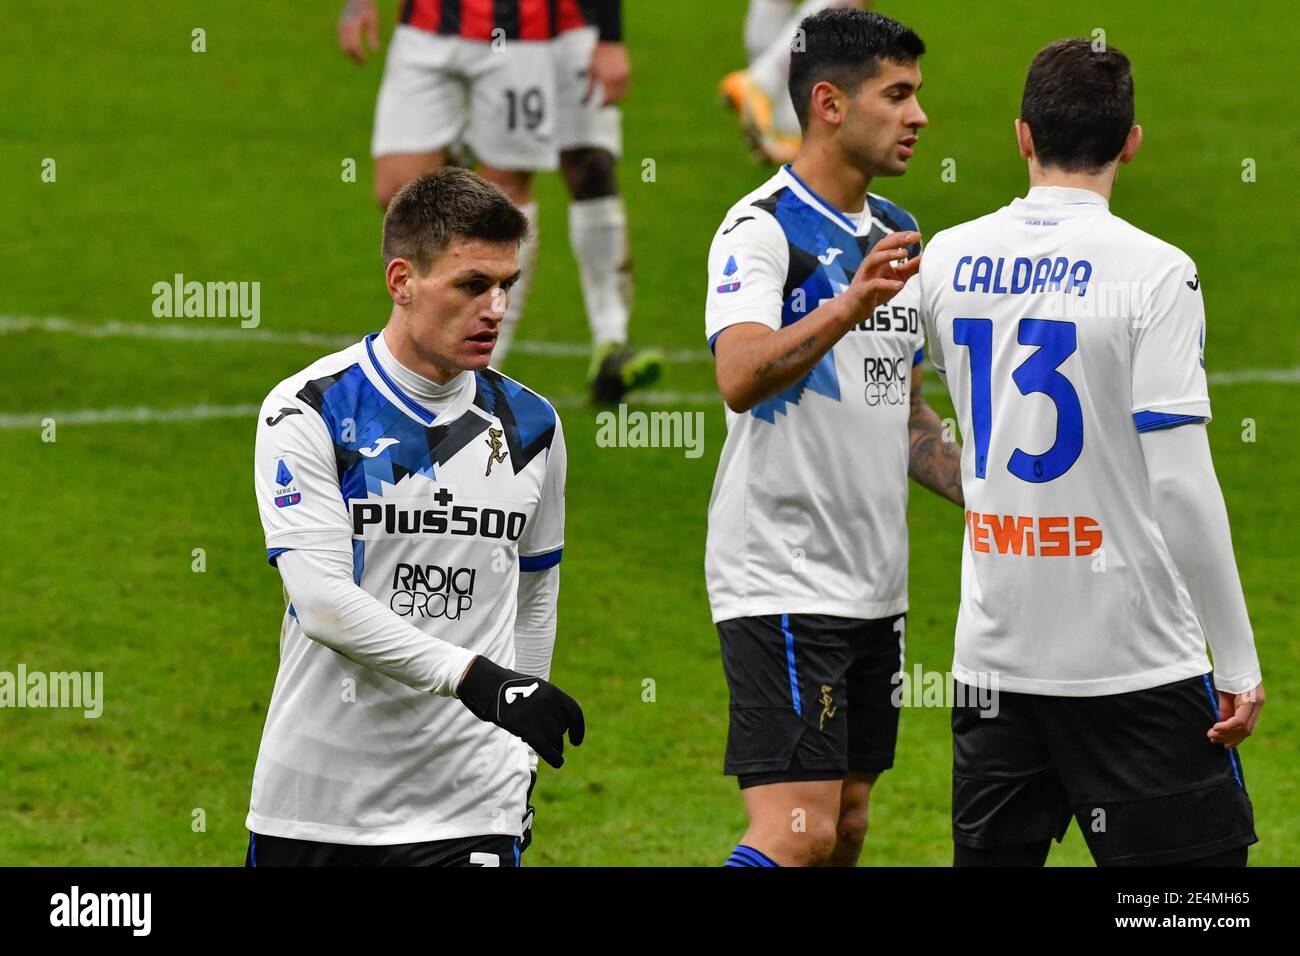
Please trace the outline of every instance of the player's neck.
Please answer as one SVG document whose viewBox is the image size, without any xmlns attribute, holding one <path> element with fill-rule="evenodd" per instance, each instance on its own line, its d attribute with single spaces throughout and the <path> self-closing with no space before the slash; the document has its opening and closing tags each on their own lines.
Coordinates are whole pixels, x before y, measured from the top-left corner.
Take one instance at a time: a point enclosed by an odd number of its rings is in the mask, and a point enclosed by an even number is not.
<svg viewBox="0 0 1300 956">
<path fill-rule="evenodd" d="M 846 161 L 842 153 L 830 142 L 815 143 L 806 141 L 791 165 L 793 173 L 819 196 L 836 210 L 845 213 L 857 213 L 863 210 L 871 177 Z"/>
<path fill-rule="evenodd" d="M 1110 165 L 1095 173 L 1066 171 L 1055 167 L 1044 168 L 1032 160 L 1029 164 L 1029 177 L 1030 187 L 1060 187 L 1087 190 L 1102 196 L 1109 203 L 1116 175 L 1116 166 Z"/>
<path fill-rule="evenodd" d="M 438 385 L 445 385 L 463 370 L 425 361 L 417 352 L 409 336 L 394 326 L 394 321 L 390 320 L 389 324 L 384 328 L 380 336 L 392 358 L 407 370 Z"/>
</svg>

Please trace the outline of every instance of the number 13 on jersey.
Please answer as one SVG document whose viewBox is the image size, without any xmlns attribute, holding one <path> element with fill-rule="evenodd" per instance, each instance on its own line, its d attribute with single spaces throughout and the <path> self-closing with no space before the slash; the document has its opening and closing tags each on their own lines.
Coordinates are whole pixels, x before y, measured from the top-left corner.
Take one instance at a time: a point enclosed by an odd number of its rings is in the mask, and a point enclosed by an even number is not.
<svg viewBox="0 0 1300 956">
<path fill-rule="evenodd" d="M 1043 393 L 1054 403 L 1056 412 L 1056 435 L 1052 446 L 1042 453 L 1030 454 L 1017 446 L 1006 465 L 1013 475 L 1027 482 L 1040 483 L 1051 481 L 1065 474 L 1079 457 L 1083 446 L 1082 410 L 1076 389 L 1059 370 L 1059 366 L 1077 349 L 1077 330 L 1074 322 L 1024 318 L 1017 324 L 1017 343 L 1039 347 L 1010 374 L 1021 394 Z M 953 323 L 953 340 L 958 345 L 966 346 L 970 353 L 972 426 L 975 449 L 975 473 L 978 478 L 986 479 L 989 441 L 992 425 L 992 391 L 993 321 L 987 318 L 956 318 Z"/>
</svg>

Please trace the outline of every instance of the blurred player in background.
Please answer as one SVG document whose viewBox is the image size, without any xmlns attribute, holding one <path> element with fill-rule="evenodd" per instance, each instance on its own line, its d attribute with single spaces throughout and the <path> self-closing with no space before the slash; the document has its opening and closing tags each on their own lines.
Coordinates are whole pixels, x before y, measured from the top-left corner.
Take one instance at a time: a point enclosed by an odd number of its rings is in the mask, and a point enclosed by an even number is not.
<svg viewBox="0 0 1300 956">
<path fill-rule="evenodd" d="M 809 16 L 829 7 L 870 7 L 868 0 L 749 0 L 744 27 L 744 38 L 749 64 L 749 69 L 731 72 L 722 80 L 719 93 L 721 100 L 734 111 L 746 138 L 756 156 L 776 165 L 790 162 L 798 152 L 801 135 L 799 121 L 787 89 L 791 51 L 796 41 L 798 25 Z"/>
<path fill-rule="evenodd" d="M 727 433 L 709 507 L 705 571 L 731 698 L 725 771 L 738 777 L 750 825 L 727 864 L 733 866 L 856 864 L 865 835 L 871 787 L 893 761 L 899 714 L 892 697 L 903 660 L 908 599 L 907 476 L 958 504 L 961 500 L 959 448 L 943 439 L 940 421 L 922 397 L 923 333 L 903 283 L 917 271 L 921 239 L 913 216 L 867 189 L 875 177 L 903 175 L 926 117 L 917 99 L 923 43 L 915 33 L 893 20 L 860 10 L 833 9 L 802 22 L 807 44 L 791 59 L 790 88 L 805 134 L 796 160 L 731 208 L 712 240 L 705 331 L 715 354 L 717 383 L 727 405 Z"/>
<path fill-rule="evenodd" d="M 1098 865 L 1243 866 L 1256 833 L 1236 747 L 1254 729 L 1263 701 L 1262 679 L 1206 430 L 1210 409 L 1204 363 L 1205 316 L 1199 275 L 1188 255 L 1111 214 L 1109 202 L 1119 165 L 1132 161 L 1141 143 L 1129 60 L 1119 51 L 1072 38 L 1044 47 L 1030 65 L 1016 128 L 1020 155 L 1028 160 L 1029 194 L 992 214 L 936 234 L 916 280 L 933 361 L 945 376 L 965 439 L 962 468 L 967 524 L 953 670 L 960 688 L 994 686 L 997 708 L 983 708 L 971 692 L 958 697 L 953 710 L 953 833 L 957 866 L 1042 865 L 1074 815 Z"/>
<path fill-rule="evenodd" d="M 501 191 L 466 169 L 446 169 L 427 174 L 397 191 L 384 218 L 382 250 L 392 310 L 384 329 L 277 384 L 263 403 L 257 428 L 255 483 L 269 562 L 279 570 L 288 604 L 280 629 L 280 662 L 251 785 L 248 866 L 400 865 L 517 865 L 532 831 L 527 805 L 538 756 L 560 767 L 566 730 L 575 746 L 584 738 L 583 712 L 572 698 L 547 681 L 556 633 L 559 568 L 564 535 L 565 446 L 559 417 L 546 399 L 488 367 L 501 319 L 499 294 L 519 278 L 518 250 L 528 228 L 524 216 Z"/>
<path fill-rule="evenodd" d="M 617 402 L 629 390 L 652 384 L 661 375 L 663 358 L 658 350 L 627 347 L 631 301 L 631 261 L 625 212 L 615 178 L 616 159 L 622 150 L 619 102 L 626 90 L 631 70 L 622 38 L 621 0 L 402 0 L 378 98 L 373 139 L 376 199 L 384 207 L 402 184 L 449 161 L 449 153 L 463 146 L 474 156 L 481 174 L 504 190 L 529 218 L 530 229 L 521 251 L 522 276 L 510 295 L 493 359 L 502 364 L 523 311 L 537 257 L 538 231 L 533 174 L 560 168 L 570 194 L 569 229 L 593 344 L 587 379 L 595 402 Z M 342 51 L 360 64 L 379 46 L 379 15 L 372 0 L 347 0 L 338 26 Z"/>
</svg>

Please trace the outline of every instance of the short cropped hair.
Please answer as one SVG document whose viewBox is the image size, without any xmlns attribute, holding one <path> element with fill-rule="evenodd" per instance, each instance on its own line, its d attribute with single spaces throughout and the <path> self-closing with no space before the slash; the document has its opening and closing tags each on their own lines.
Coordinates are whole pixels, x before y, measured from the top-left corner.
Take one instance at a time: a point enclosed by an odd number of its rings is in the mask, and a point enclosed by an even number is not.
<svg viewBox="0 0 1300 956">
<path fill-rule="evenodd" d="M 522 242 L 528 232 L 528 222 L 523 212 L 514 205 L 501 189 L 469 170 L 458 167 L 444 167 L 425 174 L 402 187 L 392 199 L 384 216 L 381 251 L 385 267 L 397 257 L 412 261 L 421 274 L 427 273 L 434 259 L 455 239 L 475 239 L 499 243 Z"/>
<path fill-rule="evenodd" d="M 1133 78 L 1129 59 L 1114 46 L 1095 51 L 1091 41 L 1079 37 L 1055 41 L 1038 52 L 1029 66 L 1019 117 L 1031 130 L 1035 154 L 1042 165 L 1075 172 L 1100 169 L 1120 155 L 1135 117 Z"/>
<path fill-rule="evenodd" d="M 863 83 L 878 74 L 882 59 L 904 64 L 914 63 L 925 51 L 925 44 L 916 33 L 899 22 L 874 12 L 853 8 L 830 8 L 804 19 L 800 24 L 792 50 L 789 72 L 789 93 L 802 130 L 808 130 L 811 91 L 818 82 L 829 81 L 853 96 Z"/>
</svg>

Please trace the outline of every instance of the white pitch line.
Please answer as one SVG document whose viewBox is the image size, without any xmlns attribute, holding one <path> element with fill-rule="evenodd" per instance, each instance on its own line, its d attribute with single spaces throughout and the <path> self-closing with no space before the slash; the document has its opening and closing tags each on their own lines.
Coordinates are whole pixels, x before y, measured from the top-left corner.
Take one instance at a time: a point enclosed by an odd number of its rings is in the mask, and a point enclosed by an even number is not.
<svg viewBox="0 0 1300 956">
<path fill-rule="evenodd" d="M 1213 385 L 1228 385 L 1254 383 L 1268 383 L 1291 384 L 1300 383 L 1300 367 L 1275 369 L 1249 369 L 1212 372 L 1207 375 L 1208 382 Z"/>
<path fill-rule="evenodd" d="M 33 331 L 79 335 L 92 338 L 121 337 L 179 341 L 208 341 L 298 345 L 342 349 L 356 342 L 357 338 L 352 335 L 298 331 L 279 331 L 258 328 L 208 327 L 197 325 L 131 323 L 113 320 L 100 323 L 78 321 L 55 317 L 0 316 L 0 334 L 13 334 Z M 520 340 L 512 343 L 512 351 L 521 354 L 567 358 L 588 358 L 591 353 L 591 344 Z M 666 360 L 674 364 L 712 362 L 712 355 L 706 350 L 673 350 L 665 353 Z"/>
<path fill-rule="evenodd" d="M 225 328 L 170 324 L 127 323 L 114 320 L 100 323 L 84 322 L 55 317 L 25 317 L 0 315 L 0 335 L 36 331 L 79 335 L 92 338 L 119 337 L 189 341 L 250 342 L 311 346 L 342 349 L 356 342 L 356 336 L 305 331 L 282 332 L 266 329 Z M 1229 385 L 1259 383 L 1292 384 L 1300 383 L 1300 367 L 1274 369 L 1252 368 L 1210 372 L 1208 382 L 1214 385 Z M 517 353 L 552 357 L 585 358 L 590 356 L 590 346 L 582 343 L 560 343 L 524 340 L 513 343 L 512 348 Z M 714 359 L 708 350 L 673 350 L 665 353 L 666 361 L 678 364 L 709 363 Z"/>
<path fill-rule="evenodd" d="M 118 321 L 91 323 L 55 317 L 21 317 L 0 315 L 0 335 L 35 331 L 78 335 L 86 337 L 129 337 L 161 340 L 255 342 L 341 348 L 356 342 L 354 336 L 303 331 L 281 332 L 265 329 L 215 328 L 189 325 L 126 323 Z M 0 414 L 0 430 L 39 428 L 48 417 L 60 424 L 164 423 L 254 416 L 260 406 L 248 404 L 234 405 L 199 405 L 170 408 L 128 407 L 74 410 L 41 414 Z M 1207 378 L 1211 385 L 1230 385 L 1255 383 L 1300 384 L 1300 367 L 1269 369 L 1245 369 L 1211 372 Z M 715 392 L 693 393 L 654 391 L 634 393 L 628 400 L 628 405 L 679 406 L 708 406 L 722 403 Z M 512 346 L 520 353 L 561 357 L 586 357 L 590 347 L 583 344 L 520 341 Z M 709 351 L 678 350 L 665 355 L 671 363 L 712 361 Z M 586 396 L 561 393 L 549 398 L 559 408 L 589 408 Z M 936 383 L 928 382 L 927 392 L 943 391 Z"/>
<path fill-rule="evenodd" d="M 42 414 L 0 414 L 0 431 L 43 428 L 46 420 L 53 420 L 56 426 L 79 425 L 164 423 L 241 418 L 253 419 L 261 407 L 255 404 L 223 405 L 200 405 L 167 408 L 157 408 L 145 406 L 53 411 Z M 626 402 L 629 406 L 687 406 L 721 404 L 721 397 L 712 393 L 642 392 L 630 396 Z M 557 395 L 550 400 L 558 408 L 590 408 L 593 414 L 602 409 L 590 406 L 587 397 L 579 395 Z"/>
<path fill-rule="evenodd" d="M 45 419 L 52 419 L 57 426 L 67 425 L 169 422 L 246 417 L 254 417 L 261 407 L 255 404 L 231 405 L 201 405 L 162 409 L 142 406 L 58 411 L 41 414 L 0 415 L 0 429 L 10 430 L 42 427 Z"/>
<path fill-rule="evenodd" d="M 53 411 L 42 414 L 0 414 L 0 430 L 41 428 L 47 419 L 53 419 L 57 425 L 160 423 L 254 417 L 261 406 L 255 404 L 217 405 L 202 404 L 169 408 L 155 408 L 145 406 Z M 709 392 L 643 391 L 632 393 L 624 402 L 631 407 L 646 406 L 722 406 L 720 394 Z M 1258 369 L 1219 373 L 1220 378 L 1211 377 L 1210 381 L 1219 384 L 1237 384 L 1243 382 L 1274 382 L 1290 384 L 1300 382 L 1300 369 Z M 588 409 L 594 414 L 605 408 L 591 406 L 586 395 L 558 394 L 545 397 L 558 409 Z M 938 383 L 927 380 L 925 391 L 928 396 L 938 395 L 945 390 Z"/>
<path fill-rule="evenodd" d="M 209 327 L 167 324 L 128 323 L 112 320 L 99 323 L 78 321 L 55 317 L 0 316 L 0 334 L 12 334 L 33 331 L 70 334 L 93 338 L 118 337 L 189 341 L 256 342 L 272 344 L 295 344 L 339 348 L 355 343 L 357 339 L 353 336 L 307 332 L 276 332 L 271 330 L 228 327 Z"/>
</svg>

